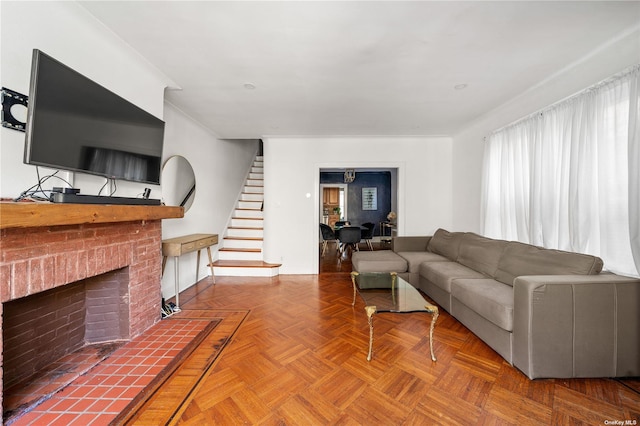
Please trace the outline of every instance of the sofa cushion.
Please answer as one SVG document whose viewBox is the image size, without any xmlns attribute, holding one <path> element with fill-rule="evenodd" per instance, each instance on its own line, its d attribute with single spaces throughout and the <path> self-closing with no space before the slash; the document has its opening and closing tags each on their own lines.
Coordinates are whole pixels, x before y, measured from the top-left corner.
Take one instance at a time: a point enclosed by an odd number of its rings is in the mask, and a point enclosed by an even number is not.
<svg viewBox="0 0 640 426">
<path fill-rule="evenodd" d="M 451 295 L 465 305 L 487 320 L 506 331 L 513 331 L 513 316 L 514 298 L 513 287 L 509 285 L 504 284 L 493 279 L 486 278 L 484 279 L 457 279 L 452 281 L 451 288 Z M 454 316 L 456 312 L 451 312 Z"/>
<path fill-rule="evenodd" d="M 441 262 L 423 262 L 420 266 L 420 276 L 426 279 L 434 285 L 449 293 L 451 292 L 451 281 L 457 278 L 485 278 L 484 275 L 456 262 L 448 261 Z"/>
<path fill-rule="evenodd" d="M 397 253 L 407 251 L 416 251 L 423 252 L 428 250 L 428 246 L 431 236 L 406 236 L 396 237 L 398 236 L 391 238 L 391 249 Z"/>
<path fill-rule="evenodd" d="M 445 261 L 450 261 L 446 257 L 433 253 L 425 251 L 421 252 L 398 252 L 397 254 L 399 255 L 407 261 L 408 268 L 408 272 L 419 272 L 420 264 L 424 262 Z"/>
<path fill-rule="evenodd" d="M 500 260 L 495 276 L 497 280 L 512 286 L 516 277 L 530 275 L 564 275 L 568 274 L 587 275 L 597 274 L 602 270 L 603 262 L 599 257 L 583 254 L 543 248 L 518 242 L 509 242 L 506 247 Z"/>
<path fill-rule="evenodd" d="M 407 261 L 403 258 L 391 250 L 381 250 L 379 251 L 355 252 L 352 256 L 352 267 L 353 271 L 362 272 L 407 272 Z"/>
<path fill-rule="evenodd" d="M 456 261 L 458 256 L 459 248 L 464 233 L 460 232 L 450 232 L 443 229 L 438 229 L 434 234 L 428 244 L 428 250 L 433 253 L 439 254 L 451 260 Z"/>
<path fill-rule="evenodd" d="M 468 267 L 484 274 L 485 276 L 493 278 L 498 266 L 502 254 L 508 243 L 507 241 L 492 239 L 488 238 L 472 233 L 466 233 L 462 239 L 460 244 L 458 257 L 457 261 Z"/>
</svg>

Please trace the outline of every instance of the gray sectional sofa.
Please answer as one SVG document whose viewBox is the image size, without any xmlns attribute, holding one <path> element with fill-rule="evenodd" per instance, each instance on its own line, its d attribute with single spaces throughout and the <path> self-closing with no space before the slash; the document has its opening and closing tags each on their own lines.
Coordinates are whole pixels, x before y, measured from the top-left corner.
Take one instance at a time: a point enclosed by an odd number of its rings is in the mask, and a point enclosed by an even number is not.
<svg viewBox="0 0 640 426">
<path fill-rule="evenodd" d="M 449 232 L 440 228 L 432 237 L 394 237 L 391 250 L 353 253 L 353 270 L 360 272 L 397 272 L 456 318 L 509 362 L 531 378 L 610 377 L 640 376 L 640 279 L 625 277 L 602 271 L 603 263 L 599 257 L 543 248 L 517 242 L 491 239 L 469 232 Z"/>
</svg>

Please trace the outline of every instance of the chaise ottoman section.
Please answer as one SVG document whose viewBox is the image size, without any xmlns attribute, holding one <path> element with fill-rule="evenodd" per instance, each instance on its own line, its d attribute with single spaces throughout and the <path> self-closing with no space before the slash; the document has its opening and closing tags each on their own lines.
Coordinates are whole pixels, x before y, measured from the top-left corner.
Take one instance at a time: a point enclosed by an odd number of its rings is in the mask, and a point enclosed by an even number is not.
<svg viewBox="0 0 640 426">
<path fill-rule="evenodd" d="M 396 272 L 400 275 L 406 273 L 407 269 L 407 261 L 391 250 L 383 250 L 379 251 L 359 252 L 352 253 L 352 270 L 358 272 Z"/>
</svg>

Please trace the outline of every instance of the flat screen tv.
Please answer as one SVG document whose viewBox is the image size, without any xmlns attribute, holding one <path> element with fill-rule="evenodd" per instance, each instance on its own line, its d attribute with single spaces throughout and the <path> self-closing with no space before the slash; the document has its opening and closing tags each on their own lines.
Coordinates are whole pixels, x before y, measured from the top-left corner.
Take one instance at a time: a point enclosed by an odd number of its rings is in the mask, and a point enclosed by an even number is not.
<svg viewBox="0 0 640 426">
<path fill-rule="evenodd" d="M 107 178 L 155 184 L 159 185 L 164 132 L 164 122 L 39 50 L 35 49 L 33 53 L 26 132 L 24 162 L 28 164 L 81 172 L 102 176 Z"/>
</svg>

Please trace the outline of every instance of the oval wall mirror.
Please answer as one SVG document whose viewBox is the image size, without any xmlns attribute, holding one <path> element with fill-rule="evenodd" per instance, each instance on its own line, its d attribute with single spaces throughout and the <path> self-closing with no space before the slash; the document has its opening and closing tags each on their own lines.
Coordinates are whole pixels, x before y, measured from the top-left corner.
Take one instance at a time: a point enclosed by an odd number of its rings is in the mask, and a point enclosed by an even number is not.
<svg viewBox="0 0 640 426">
<path fill-rule="evenodd" d="M 182 156 L 176 155 L 167 159 L 163 166 L 161 178 L 162 195 L 165 205 L 172 206 L 180 206 L 184 207 L 186 213 L 194 201 L 195 196 L 196 184 L 195 175 L 192 167 L 188 160 Z"/>
</svg>

